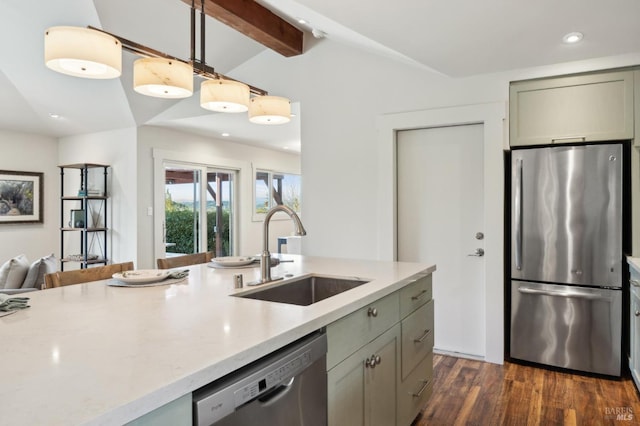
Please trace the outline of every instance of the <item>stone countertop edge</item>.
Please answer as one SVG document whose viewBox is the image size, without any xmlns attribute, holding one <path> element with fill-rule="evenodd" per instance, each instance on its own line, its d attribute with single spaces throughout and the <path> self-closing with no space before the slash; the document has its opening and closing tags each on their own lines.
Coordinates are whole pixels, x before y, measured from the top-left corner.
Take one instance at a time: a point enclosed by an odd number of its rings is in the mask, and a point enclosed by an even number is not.
<svg viewBox="0 0 640 426">
<path fill-rule="evenodd" d="M 3 413 L 3 420 L 11 424 L 55 424 L 120 425 L 133 420 L 228 374 L 391 293 L 436 270 L 435 265 L 407 262 L 350 260 L 287 255 L 294 263 L 283 263 L 272 269 L 274 273 L 290 273 L 296 277 L 312 274 L 342 277 L 355 276 L 372 280 L 366 284 L 308 306 L 290 305 L 229 296 L 256 288 L 233 289 L 233 273 L 244 273 L 246 282 L 258 277 L 260 268 L 219 270 L 203 265 L 192 266 L 188 284 L 140 288 L 111 287 L 104 281 L 70 286 L 30 293 L 32 308 L 0 319 L 0 333 L 10 349 L 5 354 L 0 372 L 5 380 L 0 383 L 0 400 L 14 408 Z M 223 326 L 224 332 L 201 324 L 201 316 L 209 317 L 214 326 Z M 23 356 L 25 352 L 36 348 L 46 352 Z M 140 330 L 131 331 L 127 324 L 139 325 Z M 41 326 L 48 319 L 59 323 Z M 154 327 L 156 318 L 162 319 L 158 327 Z M 254 321 L 246 319 L 256 314 Z M 105 330 L 91 330 L 104 326 Z M 29 345 L 30 336 L 35 347 Z"/>
</svg>

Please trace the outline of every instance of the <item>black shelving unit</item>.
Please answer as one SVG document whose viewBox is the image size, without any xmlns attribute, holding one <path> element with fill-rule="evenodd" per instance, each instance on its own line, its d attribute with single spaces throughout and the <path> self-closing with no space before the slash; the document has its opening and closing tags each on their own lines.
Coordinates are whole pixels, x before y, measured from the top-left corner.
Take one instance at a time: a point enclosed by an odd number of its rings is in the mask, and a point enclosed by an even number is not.
<svg viewBox="0 0 640 426">
<path fill-rule="evenodd" d="M 85 163 L 80 164 L 60 165 L 60 192 L 61 196 L 60 209 L 60 270 L 64 270 L 65 263 L 72 262 L 80 263 L 80 268 L 84 269 L 93 264 L 108 264 L 107 252 L 108 212 L 107 206 L 108 198 L 108 165 Z M 80 186 L 74 195 L 65 195 L 65 191 L 70 192 L 65 186 L 65 172 L 69 169 L 75 170 L 79 175 Z M 67 232 L 79 233 L 80 245 L 80 254 L 65 254 L 65 236 Z M 90 186 L 95 182 L 90 182 L 90 169 L 102 169 L 103 180 L 101 183 L 102 187 L 95 194 Z M 72 217 L 71 210 L 80 211 L 79 215 Z M 100 252 L 99 254 L 91 253 L 89 251 L 97 248 Z M 75 219 L 75 223 L 70 222 Z"/>
</svg>

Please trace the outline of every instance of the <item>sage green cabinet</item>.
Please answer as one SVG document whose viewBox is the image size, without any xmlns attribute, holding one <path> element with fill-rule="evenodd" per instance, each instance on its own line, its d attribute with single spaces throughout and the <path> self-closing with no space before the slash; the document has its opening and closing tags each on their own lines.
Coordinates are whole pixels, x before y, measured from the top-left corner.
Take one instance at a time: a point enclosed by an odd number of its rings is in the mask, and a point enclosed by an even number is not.
<svg viewBox="0 0 640 426">
<path fill-rule="evenodd" d="M 328 384 L 328 422 L 329 426 L 348 425 L 391 425 L 409 426 L 426 402 L 432 391 L 433 347 L 433 318 L 432 279 L 431 274 L 420 274 L 403 288 L 368 305 L 342 318 L 327 326 L 328 351 L 327 356 Z"/>
<path fill-rule="evenodd" d="M 640 389 L 640 269 L 636 266 L 630 263 L 629 265 L 630 279 L 629 294 L 630 292 L 629 303 L 629 354 L 628 363 L 632 378 L 635 383 L 637 388 Z"/>
<path fill-rule="evenodd" d="M 509 111 L 510 145 L 515 146 L 631 139 L 634 135 L 634 71 L 619 71 L 515 82 L 511 83 Z"/>
<path fill-rule="evenodd" d="M 397 324 L 370 343 L 361 348 L 328 372 L 328 422 L 330 426 L 350 425 L 385 426 L 394 425 L 396 421 L 396 378 L 398 367 L 398 359 L 400 332 L 400 326 Z"/>
<path fill-rule="evenodd" d="M 133 421 L 126 424 L 126 426 L 192 426 L 192 395 L 189 393 L 146 414 Z"/>
</svg>

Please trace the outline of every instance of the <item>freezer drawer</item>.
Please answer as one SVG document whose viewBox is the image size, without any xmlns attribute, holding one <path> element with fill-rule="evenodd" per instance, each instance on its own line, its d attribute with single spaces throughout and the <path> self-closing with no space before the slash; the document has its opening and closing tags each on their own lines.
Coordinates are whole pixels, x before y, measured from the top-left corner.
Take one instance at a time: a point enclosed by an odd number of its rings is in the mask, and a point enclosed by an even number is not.
<svg viewBox="0 0 640 426">
<path fill-rule="evenodd" d="M 512 358 L 581 371 L 617 376 L 621 375 L 621 313 L 622 293 L 621 289 L 605 289 L 545 284 L 519 281 L 512 281 L 511 312 L 511 335 L 510 354 Z"/>
</svg>

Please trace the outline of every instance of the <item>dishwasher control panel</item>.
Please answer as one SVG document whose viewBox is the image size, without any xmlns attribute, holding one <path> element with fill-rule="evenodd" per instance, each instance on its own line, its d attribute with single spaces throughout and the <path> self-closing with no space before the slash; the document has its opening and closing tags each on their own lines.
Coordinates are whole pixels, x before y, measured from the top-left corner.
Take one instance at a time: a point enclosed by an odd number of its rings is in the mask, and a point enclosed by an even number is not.
<svg viewBox="0 0 640 426">
<path fill-rule="evenodd" d="M 294 382 L 296 376 L 302 374 L 313 364 L 326 355 L 327 349 L 326 335 L 321 333 L 315 333 L 264 357 L 259 360 L 193 392 L 193 412 L 195 425 L 211 425 L 223 419 L 257 398 L 282 385 L 291 386 Z"/>
<path fill-rule="evenodd" d="M 237 407 L 250 401 L 266 391 L 281 385 L 284 381 L 295 376 L 311 364 L 311 351 L 307 351 L 302 354 L 282 365 L 266 372 L 260 377 L 235 392 L 235 406 Z"/>
</svg>

